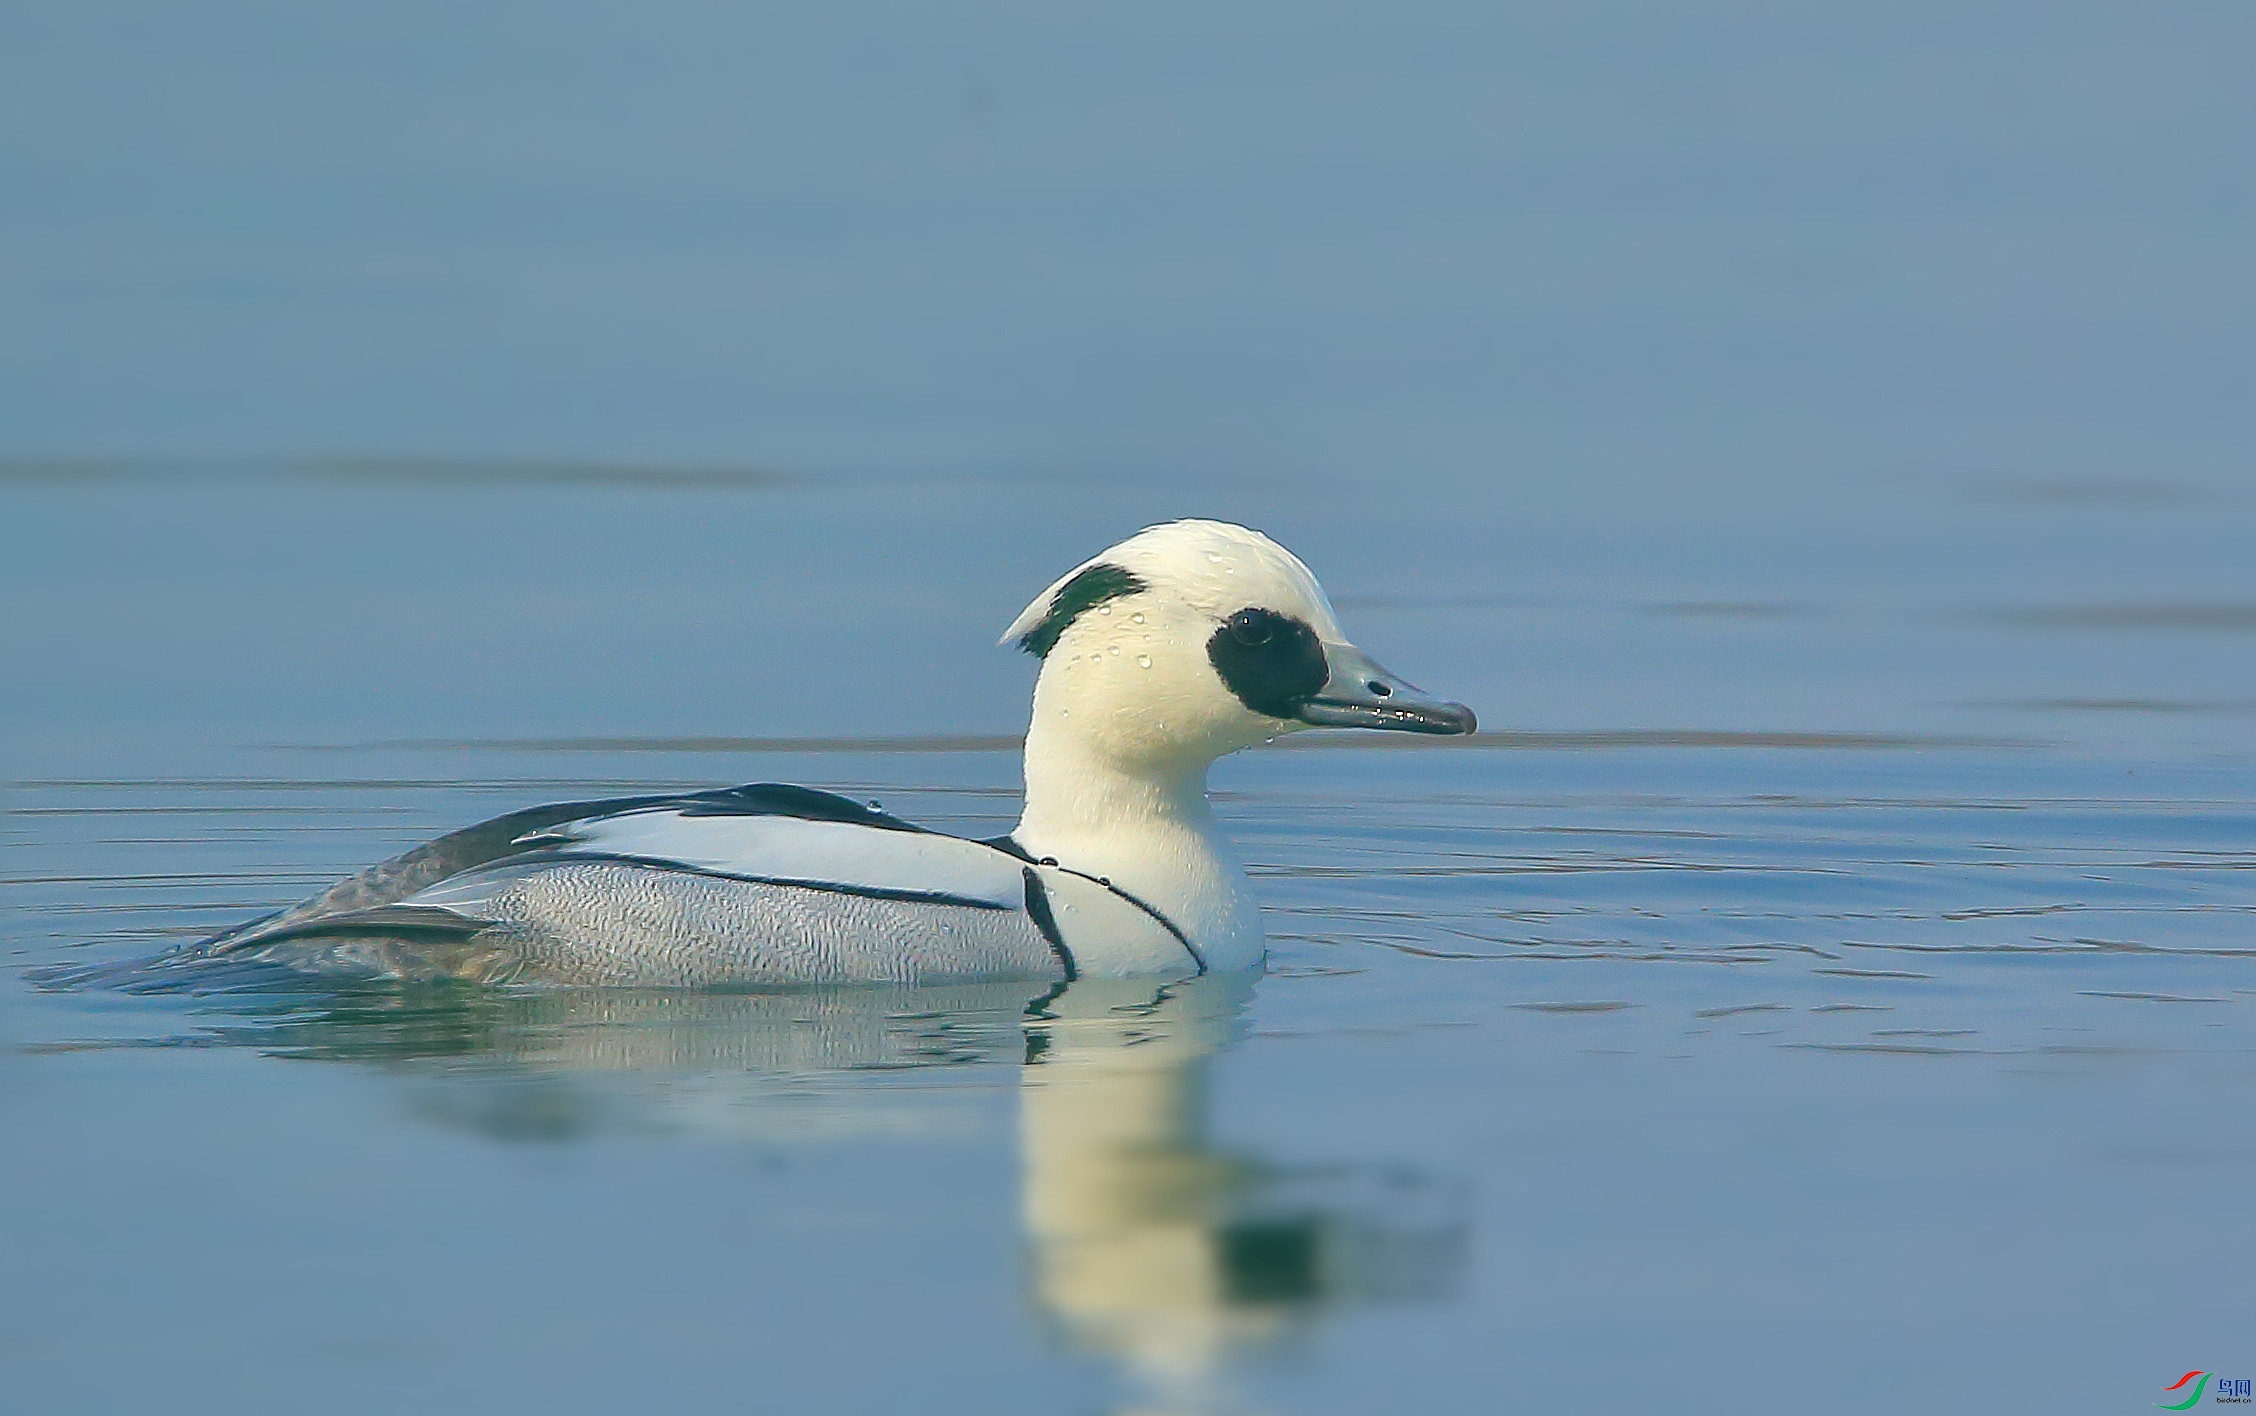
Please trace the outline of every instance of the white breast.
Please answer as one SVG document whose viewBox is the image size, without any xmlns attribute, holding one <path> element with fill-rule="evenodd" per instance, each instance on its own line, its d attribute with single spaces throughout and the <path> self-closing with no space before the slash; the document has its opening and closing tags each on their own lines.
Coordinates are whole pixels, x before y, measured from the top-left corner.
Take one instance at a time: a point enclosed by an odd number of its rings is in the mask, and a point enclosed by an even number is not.
<svg viewBox="0 0 2256 1416">
<path fill-rule="evenodd" d="M 1084 977 L 1124 977 L 1204 972 L 1204 962 L 1171 924 L 1100 882 L 1055 866 L 1037 866 L 1033 868 L 1044 887 L 1060 934 Z"/>
</svg>

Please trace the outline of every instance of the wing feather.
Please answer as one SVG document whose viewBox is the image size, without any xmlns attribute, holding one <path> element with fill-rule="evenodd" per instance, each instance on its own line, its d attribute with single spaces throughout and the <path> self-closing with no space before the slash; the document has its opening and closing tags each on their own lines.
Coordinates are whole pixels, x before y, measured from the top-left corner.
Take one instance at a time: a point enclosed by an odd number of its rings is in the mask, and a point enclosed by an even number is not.
<svg viewBox="0 0 2256 1416">
<path fill-rule="evenodd" d="M 306 957 L 402 973 L 623 983 L 763 983 L 1035 975 L 1054 968 L 1100 976 L 1203 971 L 1203 960 L 1167 919 L 1100 880 L 1025 859 L 1000 845 L 929 832 L 839 796 L 765 783 L 721 791 L 552 805 L 516 812 L 443 836 L 341 882 L 300 905 L 210 940 L 209 951 L 314 950 Z"/>
<path fill-rule="evenodd" d="M 774 816 L 697 816 L 668 806 L 567 823 L 540 834 L 544 859 L 610 858 L 752 880 L 899 898 L 927 898 L 1015 910 L 1023 905 L 1024 887 L 1020 862 L 982 843 L 934 833 L 885 830 L 847 822 Z"/>
<path fill-rule="evenodd" d="M 278 938 L 317 931 L 353 915 L 402 901 L 447 880 L 551 847 L 556 841 L 548 834 L 572 824 L 664 808 L 683 818 L 772 817 L 852 825 L 907 836 L 930 835 L 908 822 L 834 794 L 786 784 L 760 783 L 703 792 L 650 795 L 545 805 L 512 812 L 445 835 L 350 876 L 296 906 L 240 924 L 208 940 L 203 947 L 212 953 L 240 949 Z"/>
</svg>

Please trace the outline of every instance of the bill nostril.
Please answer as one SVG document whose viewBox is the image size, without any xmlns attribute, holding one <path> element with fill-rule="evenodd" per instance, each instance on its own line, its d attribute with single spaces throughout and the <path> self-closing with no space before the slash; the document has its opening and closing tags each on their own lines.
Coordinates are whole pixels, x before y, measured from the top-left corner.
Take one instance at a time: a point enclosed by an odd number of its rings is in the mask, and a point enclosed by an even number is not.
<svg viewBox="0 0 2256 1416">
<path fill-rule="evenodd" d="M 1377 680 L 1369 680 L 1366 684 L 1367 690 L 1374 696 L 1380 698 L 1386 698 L 1391 696 L 1391 688 L 1384 682 Z"/>
</svg>

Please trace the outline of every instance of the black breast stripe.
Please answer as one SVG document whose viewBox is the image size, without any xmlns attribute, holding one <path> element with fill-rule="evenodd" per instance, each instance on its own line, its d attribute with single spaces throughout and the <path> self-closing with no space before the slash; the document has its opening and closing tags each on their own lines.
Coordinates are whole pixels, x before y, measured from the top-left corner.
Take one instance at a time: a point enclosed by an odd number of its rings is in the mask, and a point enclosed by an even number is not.
<svg viewBox="0 0 2256 1416">
<path fill-rule="evenodd" d="M 1113 894 L 1133 905 L 1157 922 L 1184 948 L 1201 976 L 1209 971 L 1205 958 L 1175 923 L 1160 911 L 1136 896 L 1115 885 L 1107 879 L 1059 865 L 1054 867 L 1098 884 Z"/>
<path fill-rule="evenodd" d="M 1064 940 L 1048 898 L 1048 893 L 1035 870 L 1030 867 L 1024 870 L 1026 912 L 1057 957 L 1064 971 L 1064 981 L 1070 983 L 1078 979 L 1079 973 L 1076 960 Z"/>
</svg>

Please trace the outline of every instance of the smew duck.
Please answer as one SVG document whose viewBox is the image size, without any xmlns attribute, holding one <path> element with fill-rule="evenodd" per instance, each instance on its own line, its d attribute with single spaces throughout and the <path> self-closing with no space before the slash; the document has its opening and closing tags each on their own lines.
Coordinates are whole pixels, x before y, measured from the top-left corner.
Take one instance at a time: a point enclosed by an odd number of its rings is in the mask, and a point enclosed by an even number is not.
<svg viewBox="0 0 2256 1416">
<path fill-rule="evenodd" d="M 1036 596 L 1003 636 L 1041 661 L 1024 749 L 1024 813 L 1008 835 L 981 842 L 929 831 L 870 806 L 806 787 L 772 784 L 533 807 L 451 833 L 359 873 L 298 905 L 215 936 L 201 950 L 315 969 L 495 982 L 662 986 L 736 986 L 1178 975 L 1252 967 L 1264 952 L 1256 902 L 1206 799 L 1207 769 L 1221 756 L 1309 726 L 1460 735 L 1476 728 L 1469 708 L 1427 696 L 1349 644 L 1317 580 L 1294 555 L 1257 531 L 1218 521 L 1185 520 L 1148 528 L 1077 567 Z"/>
</svg>

